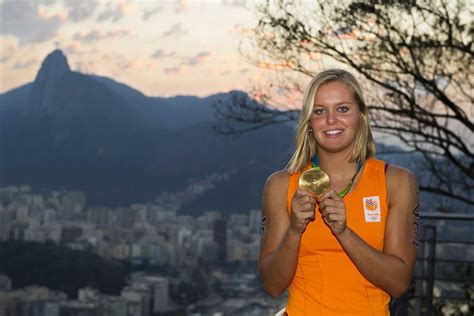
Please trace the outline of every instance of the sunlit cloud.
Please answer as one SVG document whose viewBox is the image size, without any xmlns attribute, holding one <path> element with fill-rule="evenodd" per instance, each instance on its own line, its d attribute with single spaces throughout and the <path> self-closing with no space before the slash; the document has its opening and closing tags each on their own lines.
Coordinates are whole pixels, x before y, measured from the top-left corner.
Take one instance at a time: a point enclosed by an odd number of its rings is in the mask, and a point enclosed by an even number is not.
<svg viewBox="0 0 474 316">
<path fill-rule="evenodd" d="M 165 68 L 163 71 L 167 74 L 176 75 L 176 74 L 180 74 L 186 71 L 189 67 L 193 67 L 201 64 L 208 60 L 211 55 L 212 54 L 208 51 L 202 51 L 193 56 L 189 57 L 181 57 L 184 59 L 179 66 Z"/>
<path fill-rule="evenodd" d="M 202 96 L 236 86 L 243 87 L 250 75 L 239 71 L 247 65 L 237 65 L 240 58 L 235 50 L 240 33 L 252 32 L 247 10 L 237 8 L 238 3 L 218 0 L 211 1 L 103 0 L 0 0 L 0 71 L 5 79 L 0 84 L 0 93 L 33 80 L 42 59 L 53 49 L 59 48 L 68 56 L 71 68 L 80 72 L 105 76 L 134 85 L 151 95 L 163 94 L 192 93 Z M 229 17 L 225 19 L 207 19 L 216 15 Z M 40 60 L 35 66 L 31 66 L 33 56 Z M 207 75 L 200 80 L 203 71 Z M 194 79 L 182 81 L 182 77 Z M 230 34 L 234 25 L 235 32 Z M 207 46 L 200 46 L 204 41 Z"/>
<path fill-rule="evenodd" d="M 187 33 L 183 28 L 182 24 L 178 23 L 171 26 L 170 29 L 162 34 L 163 37 L 176 36 L 182 35 Z"/>
<path fill-rule="evenodd" d="M 126 14 L 134 11 L 135 9 L 135 4 L 126 2 L 121 2 L 117 3 L 107 3 L 106 7 L 99 15 L 98 14 L 97 21 L 101 22 L 110 20 L 115 23 L 116 22 L 123 18 Z"/>
<path fill-rule="evenodd" d="M 287 63 L 273 63 L 263 62 L 259 62 L 258 65 L 258 67 L 271 70 L 280 70 L 289 69 L 290 67 L 291 66 Z"/>
<path fill-rule="evenodd" d="M 117 37 L 119 38 L 129 36 L 131 35 L 130 31 L 125 29 L 120 29 L 112 31 L 104 32 L 103 32 L 99 30 L 93 30 L 88 33 L 76 33 L 73 38 L 75 40 L 82 42 L 93 42 L 110 38 L 114 38 Z"/>
<path fill-rule="evenodd" d="M 165 50 L 161 49 L 157 49 L 151 56 L 152 58 L 157 59 L 165 58 L 174 56 L 175 55 L 175 51 L 169 52 L 165 52 Z"/>
<path fill-rule="evenodd" d="M 185 65 L 194 66 L 202 63 L 206 61 L 210 56 L 211 55 L 209 51 L 203 51 L 187 59 L 184 63 Z"/>
<path fill-rule="evenodd" d="M 245 7 L 246 0 L 222 0 L 221 2 L 224 6 L 240 8 L 241 7 Z"/>
<path fill-rule="evenodd" d="M 246 36 L 252 35 L 255 33 L 255 29 L 254 28 L 244 27 L 238 24 L 235 24 L 230 31 L 231 33 L 238 34 Z"/>
<path fill-rule="evenodd" d="M 40 5 L 47 5 L 51 3 L 51 1 L 31 1 L 6 1 L 0 3 L 1 26 L 0 30 L 0 34 L 12 35 L 18 38 L 21 44 L 26 43 L 34 43 L 47 41 L 55 36 L 59 28 L 64 24 L 66 20 L 64 16 L 58 15 L 48 16 L 44 14 L 44 11 L 40 10 Z"/>
<path fill-rule="evenodd" d="M 171 75 L 175 75 L 183 73 L 185 71 L 185 67 L 182 65 L 179 66 L 166 68 L 165 67 L 164 72 L 167 74 Z"/>
<path fill-rule="evenodd" d="M 146 10 L 146 8 L 143 12 L 142 20 L 146 21 L 154 15 L 160 13 L 162 10 L 163 12 L 163 7 L 157 7 L 152 9 Z"/>
<path fill-rule="evenodd" d="M 97 49 L 96 48 L 90 49 L 91 48 L 86 48 L 79 42 L 75 41 L 70 43 L 65 46 L 59 48 L 67 55 L 77 55 L 90 54 L 97 53 Z"/>
<path fill-rule="evenodd" d="M 68 19 L 75 22 L 79 22 L 84 20 L 88 18 L 93 15 L 99 3 L 97 0 L 80 1 L 76 0 L 65 0 L 64 4 L 68 11 Z"/>
<path fill-rule="evenodd" d="M 0 56 L 1 63 L 5 63 L 12 59 L 15 55 L 18 49 L 18 46 L 16 38 L 11 36 L 5 37 L 5 36 L 1 38 L 0 39 L 1 43 L 2 43 L 0 52 L 1 54 L 1 58 Z"/>
<path fill-rule="evenodd" d="M 39 61 L 37 58 L 33 58 L 26 61 L 18 61 L 13 67 L 13 69 L 23 69 L 30 68 L 30 67 L 38 65 Z"/>
<path fill-rule="evenodd" d="M 175 5 L 175 14 L 179 14 L 183 12 L 189 8 L 189 2 L 186 0 L 176 0 Z"/>
</svg>

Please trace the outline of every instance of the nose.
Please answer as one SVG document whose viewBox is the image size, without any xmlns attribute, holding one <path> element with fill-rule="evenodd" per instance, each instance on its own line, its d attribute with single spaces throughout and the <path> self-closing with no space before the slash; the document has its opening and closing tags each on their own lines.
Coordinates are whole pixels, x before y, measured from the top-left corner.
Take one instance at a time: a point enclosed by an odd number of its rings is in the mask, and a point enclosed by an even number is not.
<svg viewBox="0 0 474 316">
<path fill-rule="evenodd" d="M 328 111 L 326 118 L 326 120 L 327 124 L 331 125 L 336 123 L 337 121 L 337 117 L 335 111 Z"/>
</svg>

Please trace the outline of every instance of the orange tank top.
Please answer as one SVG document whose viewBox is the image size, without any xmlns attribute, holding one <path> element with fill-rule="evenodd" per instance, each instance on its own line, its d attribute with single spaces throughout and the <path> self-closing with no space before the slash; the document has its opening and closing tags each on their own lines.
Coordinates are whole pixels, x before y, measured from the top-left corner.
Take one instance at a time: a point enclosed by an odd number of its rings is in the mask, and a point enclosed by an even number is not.
<svg viewBox="0 0 474 316">
<path fill-rule="evenodd" d="M 308 315 L 312 316 L 325 315 L 390 315 L 388 307 L 390 299 L 388 294 L 365 279 L 352 262 L 328 227 L 324 223 L 317 208 L 315 221 L 309 223 L 303 235 L 301 242 L 296 273 L 289 288 L 289 295 L 286 311 L 289 316 Z M 355 188 L 343 198 L 346 209 L 347 225 L 357 234 L 370 245 L 376 249 L 382 251 L 384 246 L 385 225 L 388 211 L 386 193 L 384 162 L 372 158 L 368 158 L 362 170 L 362 174 Z M 291 212 L 291 201 L 297 188 L 300 172 L 290 175 L 288 194 L 288 212 Z"/>
</svg>

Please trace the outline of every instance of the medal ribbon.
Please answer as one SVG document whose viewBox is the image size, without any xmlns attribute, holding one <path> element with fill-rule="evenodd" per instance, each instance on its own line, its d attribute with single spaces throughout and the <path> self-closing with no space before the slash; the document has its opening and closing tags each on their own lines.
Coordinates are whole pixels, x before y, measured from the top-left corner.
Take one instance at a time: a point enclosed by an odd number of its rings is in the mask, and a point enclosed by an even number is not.
<svg viewBox="0 0 474 316">
<path fill-rule="evenodd" d="M 347 194 L 352 186 L 354 180 L 356 176 L 360 170 L 362 165 L 361 164 L 359 161 L 357 164 L 357 168 L 355 173 L 344 189 L 340 192 L 337 194 L 342 198 L 347 195 Z M 319 160 L 317 155 L 314 155 L 311 166 L 311 168 L 314 168 L 318 170 L 322 170 L 321 169 L 319 165 Z"/>
</svg>

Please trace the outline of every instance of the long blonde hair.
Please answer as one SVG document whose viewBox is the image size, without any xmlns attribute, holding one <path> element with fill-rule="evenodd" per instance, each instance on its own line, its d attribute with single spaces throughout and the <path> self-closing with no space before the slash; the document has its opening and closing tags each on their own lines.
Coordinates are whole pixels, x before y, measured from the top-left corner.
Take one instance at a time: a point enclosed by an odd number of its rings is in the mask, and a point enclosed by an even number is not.
<svg viewBox="0 0 474 316">
<path fill-rule="evenodd" d="M 300 113 L 295 138 L 296 149 L 286 167 L 290 173 L 300 172 L 314 156 L 316 152 L 317 144 L 312 133 L 308 132 L 310 127 L 309 123 L 313 112 L 315 96 L 320 86 L 334 81 L 338 81 L 347 85 L 354 93 L 354 97 L 359 107 L 360 112 L 359 123 L 354 147 L 349 162 L 363 162 L 369 157 L 375 156 L 375 147 L 370 126 L 368 122 L 368 113 L 367 106 L 363 97 L 360 85 L 355 77 L 350 73 L 341 69 L 328 69 L 317 74 L 310 82 L 305 91 L 303 99 L 303 107 Z"/>
</svg>

